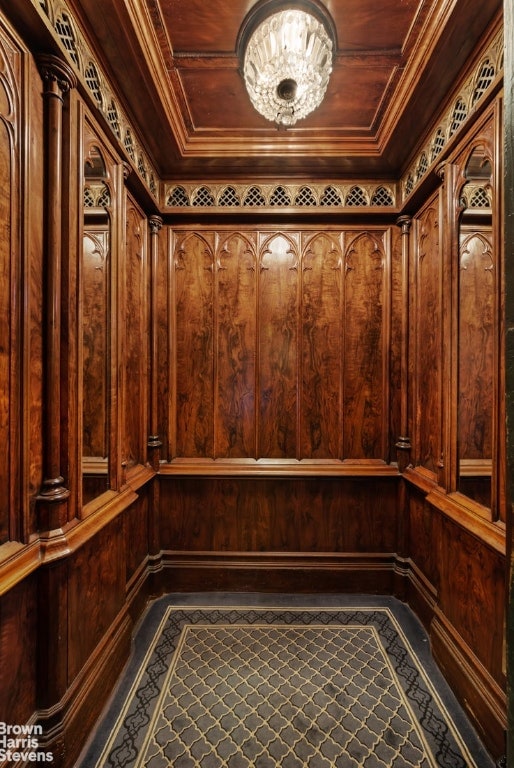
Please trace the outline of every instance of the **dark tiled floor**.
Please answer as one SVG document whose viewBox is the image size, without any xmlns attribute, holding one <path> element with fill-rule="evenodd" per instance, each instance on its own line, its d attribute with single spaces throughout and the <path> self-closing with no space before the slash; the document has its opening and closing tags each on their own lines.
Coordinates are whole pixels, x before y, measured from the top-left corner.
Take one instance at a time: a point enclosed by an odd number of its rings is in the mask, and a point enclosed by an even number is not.
<svg viewBox="0 0 514 768">
<path fill-rule="evenodd" d="M 135 637 L 133 657 L 80 763 L 80 768 L 251 768 L 303 768 L 414 768 L 489 768 L 493 765 L 431 659 L 426 634 L 410 610 L 396 599 L 364 596 L 239 595 L 217 594 L 171 595 L 154 602 L 145 613 Z"/>
</svg>

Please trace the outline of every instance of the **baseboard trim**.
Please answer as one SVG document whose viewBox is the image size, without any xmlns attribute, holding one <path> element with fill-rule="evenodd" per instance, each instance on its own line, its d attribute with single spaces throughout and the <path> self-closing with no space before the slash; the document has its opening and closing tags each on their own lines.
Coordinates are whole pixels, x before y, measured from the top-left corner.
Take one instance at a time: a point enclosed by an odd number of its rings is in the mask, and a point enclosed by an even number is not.
<svg viewBox="0 0 514 768">
<path fill-rule="evenodd" d="M 505 735 L 507 726 L 506 711 L 506 696 L 500 685 L 493 678 L 452 627 L 444 615 L 437 611 L 430 627 L 430 634 L 433 656 L 484 743 L 495 759 L 505 754 Z"/>
<path fill-rule="evenodd" d="M 406 583 L 405 600 L 409 606 L 415 613 L 428 631 L 436 611 L 438 595 L 437 590 L 415 563 L 409 560 L 406 575 Z"/>
<path fill-rule="evenodd" d="M 134 624 L 129 612 L 128 602 L 106 635 L 81 671 L 68 689 L 63 699 L 50 709 L 37 711 L 36 723 L 42 726 L 44 736 L 38 739 L 40 751 L 52 752 L 54 768 L 73 768 L 80 752 L 114 687 L 130 654 L 132 632 Z"/>
<path fill-rule="evenodd" d="M 364 592 L 372 594 L 392 594 L 395 556 L 390 553 L 361 554 L 357 553 L 338 555 L 331 553 L 283 553 L 265 552 L 261 553 L 235 552 L 227 553 L 162 551 L 158 558 L 154 558 L 151 567 L 153 591 L 157 594 L 175 591 L 212 591 L 323 592 Z"/>
</svg>

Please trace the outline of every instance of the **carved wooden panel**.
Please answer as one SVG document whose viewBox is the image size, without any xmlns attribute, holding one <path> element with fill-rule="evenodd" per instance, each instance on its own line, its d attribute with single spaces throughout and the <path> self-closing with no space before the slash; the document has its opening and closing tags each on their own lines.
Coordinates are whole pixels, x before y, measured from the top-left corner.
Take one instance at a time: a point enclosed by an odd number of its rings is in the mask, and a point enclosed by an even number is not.
<svg viewBox="0 0 514 768">
<path fill-rule="evenodd" d="M 477 538 L 446 517 L 443 522 L 440 555 L 441 583 L 440 596 L 440 607 L 457 632 L 462 642 L 467 643 L 485 667 L 499 683 L 503 684 L 502 659 L 504 624 L 504 595 L 505 573 L 504 555 L 486 546 Z"/>
<path fill-rule="evenodd" d="M 240 457 L 244 458 L 256 456 L 256 400 L 255 396 L 256 382 L 256 346 L 257 256 L 255 239 L 242 234 L 232 233 L 221 239 L 216 263 L 217 285 L 216 303 L 217 311 L 216 357 L 217 373 L 216 377 L 215 456 L 223 458 Z"/>
<path fill-rule="evenodd" d="M 174 397 L 171 408 L 175 431 L 171 458 L 307 459 L 324 460 L 358 459 L 384 462 L 389 458 L 391 283 L 389 236 L 386 229 L 369 232 L 327 232 L 251 231 L 234 233 L 176 232 L 171 239 L 173 252 L 171 346 L 174 352 Z"/>
<path fill-rule="evenodd" d="M 407 527 L 408 537 L 407 549 L 415 569 L 422 574 L 424 578 L 434 591 L 438 590 L 440 585 L 440 562 L 439 543 L 441 539 L 441 518 L 426 501 L 424 496 L 413 490 L 407 494 L 406 502 L 407 506 L 406 514 L 408 521 Z"/>
<path fill-rule="evenodd" d="M 1 618 L 0 633 L 0 688 L 2 692 L 0 699 L 0 720 L 9 723 L 25 723 L 31 718 L 38 704 L 36 687 L 37 631 L 37 585 L 34 575 L 17 585 L 0 598 L 0 614 Z"/>
<path fill-rule="evenodd" d="M 343 348 L 342 279 L 343 263 L 340 241 L 336 234 L 315 233 L 311 236 L 305 233 L 303 237 L 301 327 L 301 348 L 300 431 L 301 437 L 300 454 L 302 458 L 320 458 L 337 459 L 342 456 L 343 411 L 341 405 L 341 389 L 343 365 Z"/>
<path fill-rule="evenodd" d="M 10 308 L 11 228 L 13 224 L 11 214 L 12 196 L 15 192 L 12 188 L 13 155 L 8 126 L 0 119 L 0 186 L 4 191 L 0 199 L 0 220 L 1 224 L 0 251 L 0 303 L 2 307 Z M 9 401 L 6 395 L 10 387 L 10 345 L 4 342 L 0 347 L 0 390 L 3 394 L 0 398 L 0 485 L 0 544 L 9 539 L 9 503 L 10 499 L 9 454 L 10 445 L 9 434 Z M 0 337 L 6 342 L 11 336 L 10 311 L 3 311 L 0 315 Z M 0 113 L 3 117 L 10 112 L 4 85 L 0 80 Z"/>
<path fill-rule="evenodd" d="M 147 316 L 147 297 L 146 290 L 147 268 L 146 237 L 146 219 L 128 195 L 126 201 L 126 231 L 125 248 L 122 256 L 121 273 L 124 277 L 125 293 L 124 317 L 125 321 L 124 355 L 125 389 L 124 456 L 128 467 L 137 463 L 144 463 L 146 454 L 147 428 L 147 391 L 145 382 L 147 371 Z"/>
<path fill-rule="evenodd" d="M 19 146 L 20 142 L 19 107 L 21 74 L 20 54 L 0 28 L 0 188 L 3 192 L 0 196 L 0 308 L 0 424 L 0 545 L 9 539 L 19 538 L 20 528 L 18 521 L 9 518 L 19 506 L 16 484 L 18 473 L 19 400 L 18 395 L 9 400 L 9 393 L 14 395 L 19 383 L 17 376 L 13 377 L 14 372 L 19 371 L 19 347 L 21 330 L 18 293 L 20 289 L 18 220 L 20 200 L 19 179 Z"/>
<path fill-rule="evenodd" d="M 470 226 L 461 228 L 459 271 L 459 320 L 458 337 L 459 341 L 458 404 L 459 489 L 486 506 L 491 506 L 490 477 L 493 453 L 493 406 L 495 383 L 494 353 L 496 323 L 494 318 L 495 296 L 495 263 L 490 232 Z"/>
<path fill-rule="evenodd" d="M 441 259 L 439 239 L 439 223 L 438 198 L 436 195 L 422 211 L 416 223 L 416 239 L 414 249 L 415 308 L 412 325 L 414 332 L 414 355 L 413 362 L 415 370 L 414 392 L 415 412 L 415 462 L 435 476 L 441 455 L 441 377 L 442 355 L 441 322 Z"/>
<path fill-rule="evenodd" d="M 83 236 L 82 283 L 83 296 L 82 307 L 83 329 L 82 349 L 83 361 L 83 456 L 87 457 L 106 458 L 108 454 L 108 428 L 107 388 L 109 377 L 107 368 L 109 357 L 109 305 L 110 283 L 109 256 L 109 229 L 106 223 L 88 224 Z"/>
<path fill-rule="evenodd" d="M 171 308 L 174 298 L 169 286 L 174 284 L 170 275 L 174 270 L 171 264 L 170 251 L 167 240 L 172 235 L 164 229 L 159 233 L 158 244 L 159 250 L 157 262 L 156 283 L 153 287 L 156 293 L 156 312 L 157 356 L 158 360 L 157 371 L 157 400 L 158 432 L 163 443 L 161 453 L 162 459 L 169 458 L 169 451 L 171 444 L 171 415 L 174 411 L 174 398 L 172 392 L 175 386 L 172 384 L 173 366 L 169 364 L 173 357 L 170 350 L 172 327 L 170 320 L 172 313 Z"/>
<path fill-rule="evenodd" d="M 68 668 L 69 684 L 74 679 L 113 623 L 125 600 L 126 571 L 123 536 L 123 518 L 119 516 L 98 533 L 96 537 L 87 541 L 70 559 L 68 566 L 68 641 L 69 645 Z"/>
<path fill-rule="evenodd" d="M 164 478 L 160 485 L 161 523 L 161 541 L 163 549 L 191 552 L 245 552 L 346 553 L 395 552 L 397 547 L 396 478 L 376 479 L 370 484 L 369 479 L 299 478 L 240 478 L 232 479 Z"/>
<path fill-rule="evenodd" d="M 297 239 L 283 234 L 273 234 L 261 244 L 259 272 L 259 340 L 258 359 L 259 427 L 258 456 L 265 458 L 280 458 L 297 457 L 297 421 L 298 327 L 299 249 Z"/>
<path fill-rule="evenodd" d="M 344 333 L 345 358 L 343 388 L 344 392 L 344 436 L 343 453 L 345 457 L 368 459 L 385 459 L 388 426 L 384 408 L 388 393 L 387 370 L 388 358 L 385 344 L 384 323 L 387 318 L 387 302 L 388 288 L 386 281 L 389 274 L 386 259 L 386 253 L 381 233 L 365 232 L 348 238 L 344 259 L 345 278 Z"/>
<path fill-rule="evenodd" d="M 144 489 L 141 489 L 139 498 L 131 507 L 127 509 L 123 519 L 123 536 L 125 544 L 126 558 L 126 570 L 125 575 L 127 584 L 129 584 L 133 576 L 138 573 L 148 554 L 149 524 L 149 506 L 150 502 L 149 495 Z"/>
<path fill-rule="evenodd" d="M 124 447 L 120 439 L 122 435 L 122 409 L 124 401 L 124 373 L 122 356 L 126 350 L 121 343 L 124 338 L 123 330 L 124 264 L 121 257 L 124 252 L 125 239 L 123 229 L 124 221 L 119 188 L 122 182 L 122 175 L 118 159 L 111 151 L 100 130 L 86 112 L 81 112 L 79 133 L 84 166 L 81 176 L 83 185 L 82 194 L 84 227 L 85 233 L 102 233 L 92 251 L 99 250 L 95 255 L 96 261 L 83 257 L 80 285 L 83 295 L 81 321 L 82 347 L 79 354 L 82 360 L 82 391 L 79 395 L 84 435 L 103 429 L 102 441 L 91 447 L 98 453 L 83 451 L 83 502 L 85 503 L 109 488 L 118 488 L 120 481 L 120 455 Z M 96 346 L 96 362 L 88 371 L 90 350 Z M 94 461 L 88 460 L 88 454 L 96 457 Z M 89 387 L 95 396 L 88 397 Z"/>
<path fill-rule="evenodd" d="M 23 342 L 27 368 L 24 373 L 26 389 L 26 399 L 23 404 L 23 412 L 24 428 L 29 435 L 27 453 L 24 457 L 26 475 L 25 492 L 20 502 L 24 509 L 24 517 L 27 521 L 27 531 L 34 531 L 37 527 L 37 512 L 32 500 L 41 487 L 42 475 L 42 423 L 44 402 L 42 371 L 44 352 L 42 320 L 43 294 L 43 251 L 44 159 L 40 143 L 36 141 L 30 145 L 27 161 L 30 181 L 30 193 L 29 200 L 25 197 L 24 214 L 27 226 L 26 259 L 24 267 L 27 278 L 24 289 L 25 315 L 25 326 L 23 330 Z M 41 79 L 35 63 L 31 61 L 31 84 L 29 96 L 30 130 L 33 136 L 43 136 L 44 111 L 41 95 Z M 69 431 L 75 443 L 78 439 L 77 433 Z"/>
<path fill-rule="evenodd" d="M 175 265 L 176 335 L 174 341 L 176 349 L 176 435 L 174 451 L 175 455 L 197 458 L 214 457 L 213 419 L 214 415 L 214 338 L 213 334 L 214 304 L 214 258 L 213 237 L 192 233 L 182 238 L 175 251 Z"/>
<path fill-rule="evenodd" d="M 402 380 L 402 345 L 408 345 L 408 333 L 404 335 L 404 326 L 408 329 L 408 267 L 405 275 L 402 254 L 402 236 L 400 227 L 396 227 L 391 232 L 391 297 L 390 308 L 391 326 L 389 352 L 390 361 L 389 366 L 390 395 L 389 426 L 390 431 L 389 444 L 392 448 L 402 432 L 401 415 L 402 399 L 407 403 L 408 393 L 407 382 Z M 406 422 L 405 426 L 407 435 L 412 436 L 411 425 Z"/>
</svg>

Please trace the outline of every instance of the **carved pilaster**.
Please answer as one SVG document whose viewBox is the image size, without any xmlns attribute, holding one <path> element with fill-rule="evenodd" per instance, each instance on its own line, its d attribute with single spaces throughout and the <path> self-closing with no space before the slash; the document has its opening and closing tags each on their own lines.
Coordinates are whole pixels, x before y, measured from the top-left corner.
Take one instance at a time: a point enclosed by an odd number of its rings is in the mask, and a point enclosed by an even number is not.
<svg viewBox="0 0 514 768">
<path fill-rule="evenodd" d="M 411 440 L 407 435 L 409 430 L 409 372 L 408 368 L 409 346 L 409 270 L 410 248 L 410 232 L 412 221 L 410 216 L 400 216 L 396 223 L 401 229 L 402 240 L 401 238 L 402 253 L 401 257 L 402 271 L 402 328 L 401 351 L 401 380 L 400 429 L 401 433 L 395 444 L 397 451 L 397 463 L 401 473 L 410 465 Z"/>
<path fill-rule="evenodd" d="M 160 458 L 160 449 L 162 445 L 158 432 L 158 318 L 157 295 L 159 249 L 159 235 L 163 222 L 162 218 L 158 216 L 149 217 L 150 238 L 151 282 L 151 305 L 150 312 L 151 322 L 150 335 L 151 339 L 150 362 L 150 434 L 148 439 L 149 461 L 155 470 L 158 471 Z"/>
<path fill-rule="evenodd" d="M 56 530 L 66 522 L 67 508 L 62 504 L 69 496 L 61 471 L 61 338 L 61 273 L 62 251 L 62 212 L 63 104 L 64 96 L 76 83 L 76 79 L 68 64 L 53 56 L 41 56 L 38 62 L 44 86 L 43 92 L 45 115 L 45 188 L 43 268 L 44 272 L 44 350 L 43 373 L 44 400 L 43 435 L 43 481 L 38 498 L 40 530 Z"/>
<path fill-rule="evenodd" d="M 457 447 L 455 438 L 458 421 L 456 405 L 458 401 L 458 356 L 453 352 L 458 333 L 458 271 L 460 246 L 459 241 L 460 219 L 465 203 L 462 192 L 466 180 L 462 168 L 458 165 L 447 162 L 439 167 L 439 174 L 443 182 L 441 193 L 441 210 L 440 231 L 442 283 L 442 336 L 441 340 L 442 380 L 442 400 L 450 406 L 442 409 L 441 418 L 440 454 L 437 464 L 439 485 L 453 492 L 457 487 Z"/>
<path fill-rule="evenodd" d="M 149 219 L 150 237 L 151 300 L 150 315 L 151 319 L 150 336 L 150 434 L 148 440 L 148 461 L 156 473 L 159 469 L 162 442 L 158 433 L 159 423 L 158 396 L 158 294 L 159 236 L 163 223 L 162 217 L 152 215 Z M 160 484 L 155 481 L 152 485 L 150 491 L 149 546 L 149 554 L 155 558 L 161 550 L 160 537 L 159 511 L 160 505 Z"/>
</svg>

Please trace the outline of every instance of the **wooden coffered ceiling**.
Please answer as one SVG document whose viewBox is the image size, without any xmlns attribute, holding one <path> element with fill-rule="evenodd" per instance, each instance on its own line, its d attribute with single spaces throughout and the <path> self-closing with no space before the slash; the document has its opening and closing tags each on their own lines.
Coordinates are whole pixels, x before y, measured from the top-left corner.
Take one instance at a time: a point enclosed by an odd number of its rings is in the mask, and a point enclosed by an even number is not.
<svg viewBox="0 0 514 768">
<path fill-rule="evenodd" d="M 428 126 L 432 115 L 440 110 L 491 20 L 501 11 L 501 0 L 323 0 L 337 30 L 337 48 L 330 83 L 321 107 L 289 130 L 279 130 L 256 112 L 248 98 L 239 69 L 236 44 L 241 23 L 256 2 L 249 0 L 75 0 L 72 4 L 98 50 L 105 67 L 118 84 L 120 94 L 161 177 L 184 180 L 289 175 L 313 178 L 388 177 L 399 175 Z"/>
</svg>

